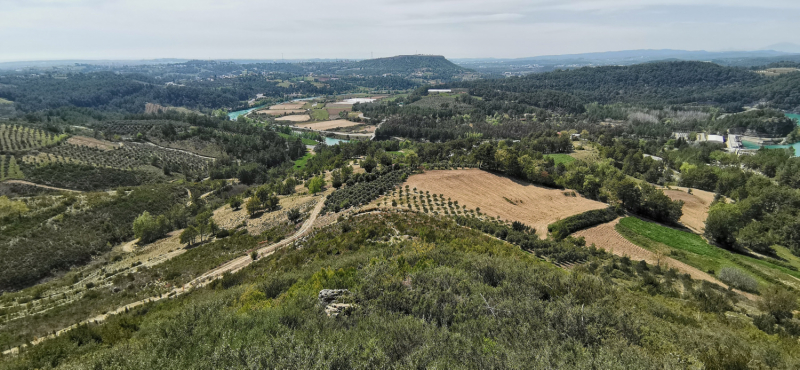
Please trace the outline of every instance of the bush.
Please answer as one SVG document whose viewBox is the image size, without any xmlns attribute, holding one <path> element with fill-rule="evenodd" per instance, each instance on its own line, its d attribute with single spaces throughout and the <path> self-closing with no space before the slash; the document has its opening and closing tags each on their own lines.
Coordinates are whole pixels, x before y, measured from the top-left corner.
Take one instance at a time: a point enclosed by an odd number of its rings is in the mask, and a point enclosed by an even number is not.
<svg viewBox="0 0 800 370">
<path fill-rule="evenodd" d="M 598 210 L 592 210 L 568 217 L 548 225 L 548 231 L 552 234 L 555 239 L 560 240 L 577 231 L 614 220 L 618 217 L 619 213 L 616 207 L 607 207 L 609 208 Z"/>
<path fill-rule="evenodd" d="M 722 282 L 734 288 L 740 289 L 744 291 L 753 292 L 758 292 L 758 282 L 752 277 L 743 271 L 732 267 L 723 267 L 720 271 L 718 276 Z"/>
</svg>

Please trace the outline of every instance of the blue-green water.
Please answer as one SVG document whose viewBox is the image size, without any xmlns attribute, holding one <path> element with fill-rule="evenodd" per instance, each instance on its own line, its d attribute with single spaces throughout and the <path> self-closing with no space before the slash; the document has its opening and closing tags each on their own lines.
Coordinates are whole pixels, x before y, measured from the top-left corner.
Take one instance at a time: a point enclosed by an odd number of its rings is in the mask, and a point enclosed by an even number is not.
<svg viewBox="0 0 800 370">
<path fill-rule="evenodd" d="M 325 144 L 330 146 L 331 145 L 337 145 L 338 143 L 345 142 L 349 142 L 349 140 L 345 140 L 327 137 L 325 137 Z"/>
<path fill-rule="evenodd" d="M 798 156 L 798 153 L 800 153 L 800 142 L 794 144 L 788 145 L 769 145 L 763 146 L 770 149 L 781 148 L 790 148 L 790 147 L 794 149 L 795 156 Z M 742 141 L 743 146 L 747 149 L 759 149 L 760 147 L 759 145 L 746 141 Z M 798 122 L 798 126 L 800 126 L 800 114 L 786 114 L 787 117 L 794 119 Z"/>
<path fill-rule="evenodd" d="M 233 112 L 229 112 L 228 115 L 229 119 L 235 121 L 240 116 L 250 113 L 251 111 L 265 107 L 267 105 L 262 105 L 252 108 Z"/>
</svg>

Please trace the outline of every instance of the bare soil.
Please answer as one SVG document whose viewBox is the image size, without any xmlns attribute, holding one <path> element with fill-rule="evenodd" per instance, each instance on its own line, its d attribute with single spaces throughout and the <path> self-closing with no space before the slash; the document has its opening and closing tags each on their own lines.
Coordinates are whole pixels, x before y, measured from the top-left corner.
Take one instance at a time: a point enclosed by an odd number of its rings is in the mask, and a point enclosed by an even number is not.
<svg viewBox="0 0 800 370">
<path fill-rule="evenodd" d="M 674 200 L 680 200 L 684 201 L 683 214 L 680 220 L 682 224 L 696 233 L 701 234 L 703 233 L 707 216 L 710 205 L 713 201 L 714 197 L 714 193 L 696 189 L 692 189 L 692 194 L 687 193 L 687 188 L 675 188 L 671 189 L 663 189 L 665 195 Z"/>
<path fill-rule="evenodd" d="M 294 102 L 290 103 L 286 103 L 282 104 L 274 105 L 269 108 L 271 110 L 295 110 L 302 109 L 305 104 L 305 102 Z"/>
<path fill-rule="evenodd" d="M 362 123 L 345 120 L 341 119 L 336 119 L 338 120 L 315 122 L 316 123 L 301 124 L 296 126 L 316 130 L 330 130 L 342 127 L 347 127 L 361 125 Z"/>
<path fill-rule="evenodd" d="M 301 115 L 290 115 L 281 117 L 274 119 L 277 121 L 301 122 L 309 121 L 310 120 L 310 116 L 305 114 Z"/>
<path fill-rule="evenodd" d="M 448 170 L 427 171 L 422 174 L 411 176 L 403 186 L 409 185 L 409 189 L 417 188 L 419 190 L 440 194 L 472 209 L 480 208 L 480 212 L 505 220 L 522 222 L 535 228 L 540 236 L 546 235 L 547 225 L 563 218 L 590 210 L 607 208 L 606 204 L 581 197 L 565 196 L 563 191 L 539 186 L 522 182 L 476 169 Z"/>
</svg>

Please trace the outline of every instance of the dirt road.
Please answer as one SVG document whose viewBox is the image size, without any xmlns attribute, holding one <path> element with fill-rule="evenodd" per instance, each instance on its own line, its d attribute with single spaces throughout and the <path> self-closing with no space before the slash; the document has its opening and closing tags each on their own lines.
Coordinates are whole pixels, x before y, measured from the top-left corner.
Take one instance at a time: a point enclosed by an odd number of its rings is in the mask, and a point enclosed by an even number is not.
<svg viewBox="0 0 800 370">
<path fill-rule="evenodd" d="M 7 180 L 0 182 L 1 183 L 20 184 L 33 186 L 41 188 L 60 191 L 75 192 L 80 193 L 81 191 L 69 189 L 53 187 L 51 186 L 43 185 L 27 181 L 21 180 Z"/>
<path fill-rule="evenodd" d="M 40 343 L 47 339 L 53 338 L 84 324 L 104 322 L 109 316 L 119 314 L 136 307 L 152 302 L 158 301 L 163 299 L 176 297 L 190 291 L 194 288 L 202 287 L 221 277 L 224 273 L 229 272 L 234 273 L 251 264 L 253 261 L 249 253 L 247 255 L 241 256 L 203 274 L 181 287 L 178 287 L 169 292 L 156 296 L 151 297 L 119 307 L 112 311 L 90 318 L 79 323 L 57 331 L 53 334 L 40 338 L 34 339 L 31 343 L 35 345 Z M 291 236 L 278 242 L 263 247 L 256 250 L 258 254 L 259 258 L 269 256 L 277 250 L 295 241 L 311 230 L 319 214 L 324 206 L 325 196 L 318 199 L 318 203 L 312 211 L 308 218 L 297 232 Z M 20 347 L 16 347 L 3 351 L 3 355 L 13 355 L 19 353 Z"/>
</svg>

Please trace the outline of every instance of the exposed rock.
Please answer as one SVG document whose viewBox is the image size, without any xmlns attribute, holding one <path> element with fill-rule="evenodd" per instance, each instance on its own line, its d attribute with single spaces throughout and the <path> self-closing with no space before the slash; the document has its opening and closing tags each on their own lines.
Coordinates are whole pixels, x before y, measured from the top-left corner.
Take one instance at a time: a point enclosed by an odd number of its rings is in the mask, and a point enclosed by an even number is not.
<svg viewBox="0 0 800 370">
<path fill-rule="evenodd" d="M 348 289 L 324 289 L 319 292 L 318 297 L 320 305 L 326 306 L 332 303 L 342 296 L 351 294 Z"/>
<path fill-rule="evenodd" d="M 341 314 L 347 315 L 355 306 L 351 304 L 333 303 L 326 306 L 325 308 L 325 312 L 329 317 L 333 316 L 337 316 Z"/>
</svg>

